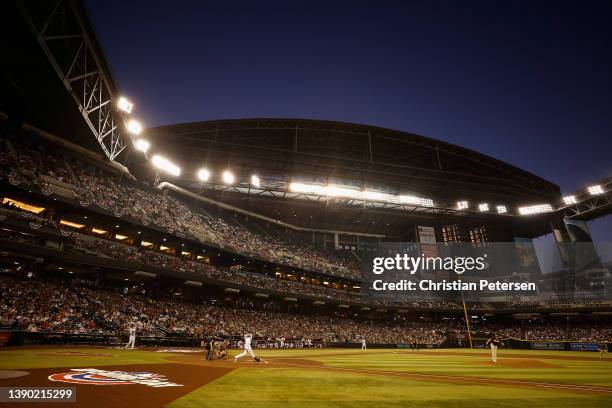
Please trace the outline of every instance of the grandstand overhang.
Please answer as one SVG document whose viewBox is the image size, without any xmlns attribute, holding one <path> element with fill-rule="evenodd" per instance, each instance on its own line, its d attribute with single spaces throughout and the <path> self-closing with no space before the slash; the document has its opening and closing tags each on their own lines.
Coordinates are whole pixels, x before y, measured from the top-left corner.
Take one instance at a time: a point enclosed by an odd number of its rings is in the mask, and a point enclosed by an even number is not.
<svg viewBox="0 0 612 408">
<path fill-rule="evenodd" d="M 150 129 L 146 132 L 154 147 L 179 164 L 183 170 L 181 177 L 168 179 L 172 183 L 196 193 L 236 206 L 301 225 L 329 224 L 335 229 L 402 235 L 402 231 L 412 228 L 417 221 L 442 223 L 466 220 L 475 225 L 480 222 L 495 223 L 504 228 L 511 229 L 519 236 L 533 237 L 550 232 L 550 215 L 545 214 L 517 219 L 519 206 L 551 203 L 556 207 L 562 198 L 558 186 L 517 167 L 465 148 L 414 134 L 365 125 L 304 119 L 240 119 L 181 124 Z M 295 182 L 322 185 L 338 185 L 388 196 L 409 195 L 431 200 L 432 204 L 417 205 L 374 199 L 361 200 L 353 197 L 325 197 L 321 195 L 292 191 L 290 185 Z M 235 178 L 234 183 L 226 183 L 220 176 L 229 169 Z M 469 209 L 458 209 L 458 201 L 469 201 Z M 205 182 L 197 177 L 200 169 L 207 169 Z M 481 203 L 488 203 L 489 211 L 478 210 Z M 253 175 L 257 176 L 257 187 L 250 181 Z M 498 211 L 498 205 L 508 211 Z M 322 211 L 333 216 L 321 216 Z"/>
<path fill-rule="evenodd" d="M 388 189 L 417 193 L 438 198 L 440 202 L 452 202 L 463 196 L 480 200 L 510 199 L 510 204 L 522 204 L 560 198 L 560 192 L 557 186 L 522 169 L 465 148 L 414 134 L 370 126 L 326 121 L 294 119 L 244 119 L 190 123 L 148 129 L 147 134 L 155 146 L 169 156 L 177 158 L 185 169 L 183 180 L 197 183 L 196 170 L 204 166 L 216 169 L 230 168 L 235 174 L 244 176 L 256 173 L 262 177 L 282 178 L 286 181 L 304 178 L 311 178 L 325 181 L 341 179 L 355 185 L 370 186 L 384 186 Z"/>
</svg>

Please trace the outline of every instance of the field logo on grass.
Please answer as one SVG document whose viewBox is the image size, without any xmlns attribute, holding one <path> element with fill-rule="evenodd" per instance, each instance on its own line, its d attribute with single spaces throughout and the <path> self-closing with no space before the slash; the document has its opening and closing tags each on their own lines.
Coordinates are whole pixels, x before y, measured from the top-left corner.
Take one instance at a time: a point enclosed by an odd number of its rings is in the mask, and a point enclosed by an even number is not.
<svg viewBox="0 0 612 408">
<path fill-rule="evenodd" d="M 71 369 L 71 372 L 54 374 L 50 375 L 47 379 L 53 381 L 77 384 L 104 385 L 124 385 L 139 384 L 157 388 L 166 387 L 174 387 L 183 386 L 182 384 L 178 384 L 167 381 L 166 377 L 162 375 L 148 372 L 134 372 L 112 371 L 90 368 L 85 368 L 81 369 Z"/>
</svg>

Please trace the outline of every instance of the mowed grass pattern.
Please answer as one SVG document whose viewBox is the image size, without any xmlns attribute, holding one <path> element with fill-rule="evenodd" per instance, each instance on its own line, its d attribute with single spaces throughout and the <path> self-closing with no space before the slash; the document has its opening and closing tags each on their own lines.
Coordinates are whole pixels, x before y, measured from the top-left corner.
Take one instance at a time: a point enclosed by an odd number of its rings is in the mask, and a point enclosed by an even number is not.
<svg viewBox="0 0 612 408">
<path fill-rule="evenodd" d="M 580 393 L 556 389 L 543 389 L 485 384 L 477 379 L 469 382 L 455 383 L 451 381 L 421 380 L 384 375 L 383 371 L 402 373 L 417 373 L 490 379 L 506 379 L 552 383 L 583 384 L 612 387 L 612 359 L 600 360 L 596 353 L 573 353 L 509 351 L 504 350 L 499 359 L 535 360 L 534 365 L 545 362 L 537 367 L 488 366 L 488 352 L 477 349 L 464 356 L 465 350 L 455 352 L 427 350 L 417 352 L 402 350 L 371 350 L 363 352 L 356 350 L 284 350 L 280 351 L 262 351 L 258 353 L 273 364 L 276 358 L 282 357 L 288 368 L 266 368 L 251 364 L 238 365 L 239 369 L 171 403 L 170 408 L 214 407 L 218 408 L 242 406 L 257 407 L 468 407 L 546 407 L 555 408 L 578 407 L 583 408 L 612 406 L 612 395 Z M 302 359 L 315 360 L 325 365 L 320 369 L 301 368 L 308 364 Z M 589 357 L 587 361 L 561 359 L 568 356 Z"/>
<path fill-rule="evenodd" d="M 493 408 L 506 407 L 567 408 L 572 407 L 591 408 L 612 406 L 612 395 L 556 388 L 535 388 L 517 384 L 486 384 L 492 379 L 605 387 L 612 392 L 612 355 L 600 360 L 598 353 L 535 352 L 508 350 L 500 350 L 500 365 L 490 366 L 487 350 L 423 350 L 418 352 L 407 350 L 370 350 L 364 351 L 353 349 L 301 350 L 255 350 L 269 364 L 220 362 L 203 363 L 202 353 L 185 355 L 158 353 L 152 350 L 128 350 L 84 347 L 66 348 L 6 348 L 0 351 L 0 369 L 33 369 L 37 368 L 127 366 L 131 364 L 178 364 L 175 359 L 180 355 L 180 365 L 195 377 L 209 369 L 207 364 L 237 367 L 234 371 L 189 393 L 169 404 L 169 408 L 224 407 L 405 407 Z M 453 377 L 471 377 L 470 381 L 456 382 Z M 68 352 L 84 354 L 64 356 Z M 424 378 L 418 375 L 441 376 Z"/>
<path fill-rule="evenodd" d="M 330 366 L 335 367 L 380 370 L 427 374 L 450 375 L 468 377 L 493 378 L 557 383 L 576 384 L 612 387 L 612 358 L 599 359 L 599 353 L 589 353 L 537 352 L 510 350 L 500 350 L 498 358 L 499 365 L 493 366 L 489 365 L 490 358 L 489 353 L 483 350 L 476 350 L 464 356 L 465 351 L 458 352 L 458 355 L 447 355 L 449 350 L 442 351 L 425 350 L 421 351 L 393 351 L 382 354 L 373 354 L 370 359 L 365 356 L 355 354 L 314 358 Z M 588 358 L 588 361 L 566 359 L 573 356 L 583 359 Z M 536 367 L 520 367 L 531 364 Z"/>
</svg>

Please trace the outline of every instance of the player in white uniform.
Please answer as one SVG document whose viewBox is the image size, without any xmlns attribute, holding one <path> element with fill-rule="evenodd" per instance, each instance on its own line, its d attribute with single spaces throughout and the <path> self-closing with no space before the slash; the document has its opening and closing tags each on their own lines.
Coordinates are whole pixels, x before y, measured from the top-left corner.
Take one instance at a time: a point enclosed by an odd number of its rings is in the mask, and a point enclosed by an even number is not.
<svg viewBox="0 0 612 408">
<path fill-rule="evenodd" d="M 366 350 L 367 349 L 366 340 L 364 337 L 361 342 L 361 348 L 362 350 Z"/>
<path fill-rule="evenodd" d="M 134 349 L 135 342 L 136 336 L 136 330 L 135 326 L 131 326 L 129 330 L 129 340 L 125 347 L 125 349 L 131 348 L 129 349 Z"/>
<path fill-rule="evenodd" d="M 251 356 L 252 359 L 258 362 L 261 360 L 257 357 L 256 357 L 251 348 L 252 334 L 246 334 L 244 337 L 244 351 L 234 357 L 234 362 L 238 362 L 239 359 L 247 355 L 247 354 Z"/>
<path fill-rule="evenodd" d="M 501 342 L 495 335 L 491 335 L 489 339 L 487 340 L 486 345 L 490 347 L 491 351 L 491 359 L 493 363 L 497 363 L 497 352 L 498 348 L 501 344 Z"/>
</svg>

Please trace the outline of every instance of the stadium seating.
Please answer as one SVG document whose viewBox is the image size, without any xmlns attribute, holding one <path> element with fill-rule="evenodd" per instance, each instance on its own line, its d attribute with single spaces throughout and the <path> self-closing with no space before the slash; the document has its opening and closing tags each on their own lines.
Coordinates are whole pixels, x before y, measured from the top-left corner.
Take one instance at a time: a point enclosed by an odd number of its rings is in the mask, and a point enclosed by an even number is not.
<svg viewBox="0 0 612 408">
<path fill-rule="evenodd" d="M 416 343 L 438 346 L 453 332 L 455 336 L 464 334 L 465 330 L 461 319 L 433 322 L 411 321 L 399 315 L 393 316 L 392 320 L 372 320 L 344 315 L 335 316 L 323 315 L 311 316 L 298 313 L 281 312 L 279 306 L 270 301 L 238 300 L 232 304 L 220 305 L 205 299 L 197 302 L 174 299 L 154 294 L 132 292 L 128 294 L 117 288 L 98 289 L 92 282 L 75 279 L 69 283 L 58 280 L 5 277 L 0 280 L 0 326 L 35 332 L 122 334 L 133 324 L 137 324 L 139 335 L 204 337 L 209 336 L 238 336 L 251 330 L 259 339 L 309 339 L 328 344 L 360 341 L 364 336 L 371 343 Z M 527 321 L 502 323 L 479 322 L 473 328 L 473 332 L 485 337 L 486 333 L 493 332 L 504 338 L 510 337 L 535 341 L 612 341 L 612 325 L 587 322 L 573 322 L 571 326 L 557 322 Z"/>
<path fill-rule="evenodd" d="M 389 321 L 356 320 L 348 317 L 316 316 L 282 313 L 271 303 L 238 302 L 231 307 L 214 305 L 203 301 L 196 303 L 156 296 L 150 296 L 134 293 L 127 295 L 119 290 L 105 290 L 94 288 L 91 282 L 73 281 L 70 285 L 60 281 L 40 280 L 26 280 L 6 277 L 0 280 L 0 325 L 28 331 L 120 334 L 135 323 L 141 335 L 180 335 L 198 337 L 214 335 L 235 336 L 251 331 L 261 338 L 311 339 L 330 343 L 357 342 L 365 336 L 372 342 L 385 343 L 417 341 L 422 344 L 439 344 L 446 338 L 441 331 L 449 325 L 407 322 L 399 320 Z"/>
<path fill-rule="evenodd" d="M 29 183 L 39 185 L 44 192 L 57 192 L 58 186 L 69 191 L 68 195 L 75 197 L 83 207 L 95 206 L 111 213 L 120 218 L 126 218 L 145 226 L 151 225 L 165 230 L 172 234 L 197 240 L 205 244 L 229 250 L 242 255 L 259 258 L 279 264 L 347 278 L 360 279 L 359 267 L 356 262 L 341 258 L 313 246 L 291 239 L 283 239 L 247 228 L 220 212 L 210 215 L 204 211 L 194 208 L 177 198 L 164 195 L 144 184 L 122 179 L 104 169 L 85 164 L 79 157 L 55 157 L 44 152 L 43 147 L 35 148 L 4 140 L 0 149 L 0 161 L 12 184 L 17 185 Z"/>
</svg>

